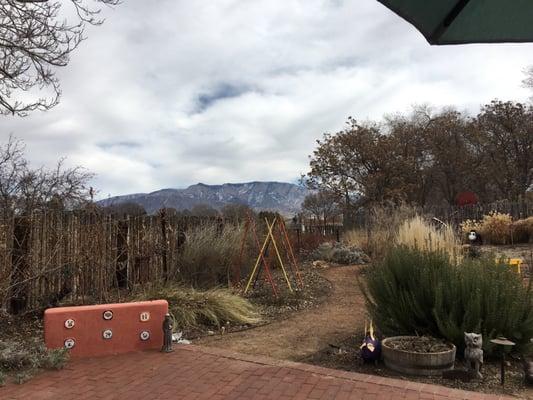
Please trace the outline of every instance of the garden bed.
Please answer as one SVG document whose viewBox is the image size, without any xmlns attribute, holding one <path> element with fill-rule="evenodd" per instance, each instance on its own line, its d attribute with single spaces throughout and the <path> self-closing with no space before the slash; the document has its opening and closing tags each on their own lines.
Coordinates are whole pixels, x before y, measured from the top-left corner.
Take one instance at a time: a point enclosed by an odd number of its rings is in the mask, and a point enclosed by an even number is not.
<svg viewBox="0 0 533 400">
<path fill-rule="evenodd" d="M 68 354 L 60 350 L 48 351 L 44 348 L 42 329 L 42 319 L 34 314 L 29 314 L 19 317 L 14 317 L 3 313 L 0 317 L 0 386 L 3 386 L 7 381 L 11 380 L 16 383 L 22 383 L 28 380 L 42 369 L 62 369 L 68 359 Z"/>
<path fill-rule="evenodd" d="M 294 288 L 292 293 L 288 288 L 282 272 L 279 268 L 271 272 L 278 294 L 277 298 L 273 295 L 272 288 L 268 282 L 260 277 L 255 288 L 251 288 L 245 297 L 258 308 L 262 321 L 254 325 L 225 325 L 224 329 L 207 325 L 183 329 L 184 337 L 194 340 L 207 336 L 217 334 L 238 332 L 264 325 L 280 320 L 286 319 L 295 313 L 318 306 L 327 299 L 331 292 L 332 286 L 330 282 L 307 263 L 300 267 L 300 273 L 304 284 L 302 289 Z M 246 281 L 241 281 L 241 287 L 246 286 Z"/>
<path fill-rule="evenodd" d="M 381 361 L 376 365 L 371 363 L 365 364 L 360 356 L 360 346 L 364 337 L 362 332 L 357 335 L 351 336 L 342 341 L 332 344 L 326 348 L 299 361 L 330 368 L 375 375 L 430 384 L 440 385 L 465 390 L 496 394 L 511 395 L 521 399 L 533 399 L 533 390 L 525 386 L 522 366 L 519 361 L 511 359 L 506 367 L 505 385 L 503 389 L 500 384 L 500 364 L 498 360 L 485 360 L 483 367 L 483 380 L 466 382 L 459 380 L 450 380 L 437 376 L 428 377 L 420 376 L 403 375 L 388 368 Z M 461 361 L 455 360 L 455 369 L 465 369 Z"/>
</svg>

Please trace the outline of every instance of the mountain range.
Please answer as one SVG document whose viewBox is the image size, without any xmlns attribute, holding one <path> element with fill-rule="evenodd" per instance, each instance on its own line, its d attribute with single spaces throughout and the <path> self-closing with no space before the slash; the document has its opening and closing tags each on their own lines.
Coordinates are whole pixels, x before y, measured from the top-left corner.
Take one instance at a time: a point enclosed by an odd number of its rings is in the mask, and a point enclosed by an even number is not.
<svg viewBox="0 0 533 400">
<path fill-rule="evenodd" d="M 305 197 L 310 192 L 305 188 L 291 183 L 279 182 L 260 182 L 256 181 L 245 183 L 226 183 L 219 185 L 208 185 L 201 183 L 196 184 L 183 189 L 164 189 L 149 193 L 138 193 L 112 197 L 98 202 L 102 207 L 124 203 L 135 203 L 143 206 L 147 213 L 152 214 L 161 208 L 166 207 L 174 208 L 178 210 L 189 209 L 198 204 L 206 204 L 219 210 L 224 205 L 234 203 L 245 204 L 256 210 L 266 210 L 277 211 L 286 215 L 293 215 L 300 211 L 300 207 Z"/>
</svg>

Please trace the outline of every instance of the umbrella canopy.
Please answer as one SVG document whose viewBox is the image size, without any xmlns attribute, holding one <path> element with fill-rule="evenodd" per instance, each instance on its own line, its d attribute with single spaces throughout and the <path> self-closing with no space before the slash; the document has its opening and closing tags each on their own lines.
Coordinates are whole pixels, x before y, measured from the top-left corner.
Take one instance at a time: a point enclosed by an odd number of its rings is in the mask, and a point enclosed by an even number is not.
<svg viewBox="0 0 533 400">
<path fill-rule="evenodd" d="M 377 0 L 412 24 L 423 34 L 430 44 L 498 43 L 503 42 L 533 42 L 533 0 Z"/>
</svg>

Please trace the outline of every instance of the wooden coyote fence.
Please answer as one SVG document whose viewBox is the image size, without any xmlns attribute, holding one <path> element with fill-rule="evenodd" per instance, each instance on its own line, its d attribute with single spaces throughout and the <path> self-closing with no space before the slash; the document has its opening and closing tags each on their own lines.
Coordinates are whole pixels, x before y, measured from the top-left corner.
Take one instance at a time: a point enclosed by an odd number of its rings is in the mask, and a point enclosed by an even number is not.
<svg viewBox="0 0 533 400">
<path fill-rule="evenodd" d="M 82 212 L 52 212 L 48 213 L 35 213 L 29 216 L 0 219 L 0 306 L 14 313 L 41 309 L 47 305 L 54 304 L 66 296 L 74 302 L 105 301 L 112 293 L 116 294 L 118 289 L 165 281 L 174 272 L 179 250 L 185 239 L 185 232 L 188 227 L 215 223 L 222 228 L 224 223 L 222 219 L 168 216 L 164 214 L 119 219 L 98 213 Z M 189 276 L 179 276 L 185 282 Z"/>
<path fill-rule="evenodd" d="M 533 200 L 520 200 L 518 201 L 502 201 L 485 204 L 481 203 L 472 205 L 458 206 L 430 207 L 413 207 L 413 210 L 418 212 L 419 214 L 438 218 L 443 221 L 451 223 L 456 226 L 467 220 L 481 220 L 483 216 L 493 212 L 508 214 L 515 220 L 527 218 L 533 216 Z M 373 228 L 373 223 L 372 210 L 361 208 L 347 217 L 345 220 L 345 229 L 367 229 L 371 231 Z M 396 209 L 393 207 L 387 208 L 383 208 L 392 213 Z"/>
<path fill-rule="evenodd" d="M 488 204 L 483 204 L 481 203 L 472 205 L 445 207 L 430 208 L 424 209 L 425 212 L 446 221 L 455 222 L 457 225 L 466 220 L 478 220 L 482 219 L 484 215 L 494 212 L 509 214 L 514 220 L 521 219 L 533 216 L 533 201 L 529 200 L 522 200 L 518 201 L 501 201 Z"/>
</svg>

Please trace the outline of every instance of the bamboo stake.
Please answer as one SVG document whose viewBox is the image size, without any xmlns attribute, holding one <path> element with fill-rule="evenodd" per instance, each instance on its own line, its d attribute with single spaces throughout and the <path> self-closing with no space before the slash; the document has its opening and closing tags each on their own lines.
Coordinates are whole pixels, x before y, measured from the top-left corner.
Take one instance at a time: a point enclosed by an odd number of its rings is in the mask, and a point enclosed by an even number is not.
<svg viewBox="0 0 533 400">
<path fill-rule="evenodd" d="M 281 257 L 274 237 L 272 232 L 275 224 L 277 220 L 277 216 L 273 220 L 272 224 L 270 225 L 266 217 L 265 220 L 268 230 L 267 239 L 269 235 L 270 236 L 273 243 L 276 254 L 281 267 L 290 292 L 292 293 L 293 291 L 291 284 L 286 271 Z"/>
</svg>

